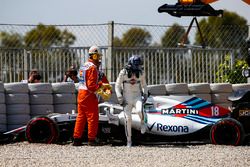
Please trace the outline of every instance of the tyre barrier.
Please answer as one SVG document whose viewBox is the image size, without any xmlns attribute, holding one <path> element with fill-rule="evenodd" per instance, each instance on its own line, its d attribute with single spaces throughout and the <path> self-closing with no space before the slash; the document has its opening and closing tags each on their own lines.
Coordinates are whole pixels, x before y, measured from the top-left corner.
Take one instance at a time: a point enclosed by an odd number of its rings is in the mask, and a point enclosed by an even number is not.
<svg viewBox="0 0 250 167">
<path fill-rule="evenodd" d="M 53 103 L 56 104 L 76 104 L 76 95 L 72 93 L 61 93 L 59 94 L 53 94 Z"/>
<path fill-rule="evenodd" d="M 30 107 L 30 112 L 31 118 L 38 116 L 45 115 L 54 112 L 53 101 L 52 89 L 52 85 L 49 83 L 38 83 L 36 84 L 28 84 L 29 91 Z"/>
<path fill-rule="evenodd" d="M 51 104 L 52 106 L 53 102 L 53 95 L 51 94 L 30 94 L 30 104 Z"/>
<path fill-rule="evenodd" d="M 77 111 L 77 103 L 75 91 L 75 84 L 70 82 L 64 82 L 60 83 L 52 83 L 53 100 L 54 108 L 54 112 L 63 114 L 70 113 L 71 113 L 73 109 L 76 113 Z"/>
<path fill-rule="evenodd" d="M 8 104 L 6 105 L 8 109 L 8 115 L 16 115 L 20 114 L 29 115 L 30 113 L 30 105 L 28 104 L 12 104 L 8 105 Z"/>
<path fill-rule="evenodd" d="M 15 83 L 5 83 L 4 86 L 5 92 L 5 96 L 7 123 L 7 129 L 8 131 L 18 128 L 27 124 L 27 123 L 30 119 L 29 96 L 28 91 L 29 93 L 28 85 L 27 83 L 17 82 Z"/>
<path fill-rule="evenodd" d="M 4 87 L 5 93 L 9 94 L 10 92 L 10 94 L 13 93 L 25 93 L 23 94 L 29 93 L 28 85 L 27 83 L 19 82 L 16 82 L 12 83 L 4 83 Z"/>
<path fill-rule="evenodd" d="M 77 105 L 75 104 L 55 104 L 54 107 L 54 112 L 57 113 L 64 114 L 68 113 L 72 113 L 72 109 L 73 110 L 76 112 L 77 112 Z"/>
<path fill-rule="evenodd" d="M 28 85 L 30 95 L 31 94 L 52 94 L 52 85 L 49 83 L 29 83 Z"/>
<path fill-rule="evenodd" d="M 210 86 L 208 83 L 191 83 L 193 84 L 188 84 L 189 95 L 190 94 L 210 94 L 211 91 Z"/>
<path fill-rule="evenodd" d="M 183 95 L 187 95 L 189 94 L 188 85 L 185 83 L 177 83 L 173 84 L 167 84 L 165 85 L 166 89 L 168 95 L 173 95 L 178 94 Z"/>
<path fill-rule="evenodd" d="M 242 89 L 246 89 L 250 90 L 250 83 L 245 83 L 247 84 L 233 84 L 232 87 L 233 91 L 236 91 Z"/>
<path fill-rule="evenodd" d="M 48 103 L 48 105 L 44 104 L 41 105 L 37 104 L 31 104 L 30 106 L 30 110 L 31 118 L 38 116 L 47 115 L 51 113 L 54 113 L 54 107 L 53 105 L 49 105 Z"/>
<path fill-rule="evenodd" d="M 150 85 L 148 86 L 148 90 L 150 94 L 151 95 L 156 96 L 167 95 L 166 86 L 163 84 L 159 84 L 161 85 Z"/>
<path fill-rule="evenodd" d="M 75 84 L 71 82 L 62 82 L 60 83 L 52 83 L 52 92 L 55 93 L 75 93 Z"/>
<path fill-rule="evenodd" d="M 12 93 L 8 94 L 5 94 L 5 99 L 6 97 L 5 101 L 6 99 L 6 104 L 29 104 L 29 95 L 26 93 Z"/>
<path fill-rule="evenodd" d="M 232 93 L 233 89 L 232 88 L 232 84 L 228 83 L 212 83 L 214 84 L 210 84 L 211 93 L 213 94 L 216 93 Z"/>
</svg>

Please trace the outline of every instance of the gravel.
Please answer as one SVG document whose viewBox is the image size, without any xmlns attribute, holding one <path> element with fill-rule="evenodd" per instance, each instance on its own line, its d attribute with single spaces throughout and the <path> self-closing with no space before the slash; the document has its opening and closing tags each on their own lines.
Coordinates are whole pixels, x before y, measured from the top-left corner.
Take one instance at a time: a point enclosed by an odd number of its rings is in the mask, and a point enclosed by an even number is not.
<svg viewBox="0 0 250 167">
<path fill-rule="evenodd" d="M 70 144 L 65 145 L 49 144 L 31 144 L 27 142 L 16 143 L 3 145 L 0 146 L 0 167 L 27 167 L 31 166 L 52 167 L 77 167 L 82 166 L 107 167 L 131 166 L 136 167 L 159 167 L 163 166 L 172 167 L 190 167 L 188 166 L 211 167 L 217 166 L 230 167 L 243 166 L 250 167 L 250 146 L 227 146 L 206 144 L 202 145 L 166 145 L 144 146 L 135 146 L 131 148 L 127 148 L 126 146 L 113 146 L 109 145 L 101 146 L 88 146 L 74 147 Z"/>
</svg>

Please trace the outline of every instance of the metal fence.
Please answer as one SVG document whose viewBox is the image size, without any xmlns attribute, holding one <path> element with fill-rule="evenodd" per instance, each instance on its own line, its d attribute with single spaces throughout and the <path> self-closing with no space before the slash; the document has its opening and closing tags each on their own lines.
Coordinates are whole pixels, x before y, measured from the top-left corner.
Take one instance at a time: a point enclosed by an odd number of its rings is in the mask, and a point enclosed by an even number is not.
<svg viewBox="0 0 250 167">
<path fill-rule="evenodd" d="M 94 44 L 100 46 L 103 54 L 102 70 L 106 73 L 110 81 L 115 81 L 119 72 L 124 66 L 131 55 L 138 54 L 142 56 L 144 60 L 144 71 L 145 69 L 148 84 L 171 83 L 186 82 L 184 83 L 205 82 L 211 83 L 220 82 L 231 82 L 238 83 L 238 81 L 230 81 L 224 78 L 228 74 L 228 70 L 234 70 L 235 60 L 242 59 L 243 61 L 247 53 L 245 38 L 247 38 L 245 28 L 230 26 L 226 27 L 227 32 L 231 32 L 237 36 L 237 31 L 239 37 L 232 41 L 228 34 L 231 33 L 217 35 L 218 32 L 211 32 L 211 27 L 203 27 L 203 32 L 210 30 L 209 33 L 213 33 L 210 38 L 206 38 L 208 46 L 204 49 L 193 45 L 200 45 L 196 40 L 197 36 L 197 27 L 193 26 L 190 31 L 188 40 L 190 47 L 183 48 L 179 48 L 177 44 L 181 39 L 179 31 L 169 31 L 176 28 L 172 26 L 123 24 L 110 22 L 106 24 L 78 25 L 24 25 L 0 24 L 0 79 L 4 82 L 17 82 L 27 78 L 29 71 L 34 68 L 38 69 L 42 75 L 43 82 L 60 82 L 66 70 L 70 65 L 75 64 L 78 68 L 88 57 L 87 51 L 90 46 Z M 238 70 L 232 78 L 242 78 L 241 83 L 244 79 Z M 181 26 L 182 30 L 187 30 L 187 26 Z M 238 32 L 241 28 L 245 31 Z"/>
<path fill-rule="evenodd" d="M 175 49 L 149 48 L 113 48 L 111 60 L 111 68 L 107 66 L 108 54 L 108 48 L 101 48 L 103 55 L 101 70 L 103 70 L 108 76 L 111 81 L 115 81 L 120 71 L 126 64 L 129 57 L 134 54 L 141 55 L 144 61 L 144 68 L 148 84 L 173 83 L 186 83 L 209 82 L 207 83 L 223 82 L 221 76 L 224 75 L 222 70 L 220 70 L 220 64 L 224 63 L 226 55 L 232 60 L 234 59 L 233 50 L 219 49 L 190 49 L 184 48 L 180 49 L 174 48 Z M 66 48 L 68 49 L 62 48 L 36 49 L 31 50 L 19 49 L 0 49 L 0 67 L 1 71 L 0 75 L 2 82 L 18 82 L 28 77 L 28 73 L 34 68 L 37 68 L 42 75 L 42 82 L 58 82 L 62 81 L 63 76 L 68 67 L 73 64 L 78 67 L 87 60 L 88 53 L 87 55 L 88 48 L 78 47 Z M 232 61 L 228 62 L 227 66 L 232 66 Z"/>
</svg>

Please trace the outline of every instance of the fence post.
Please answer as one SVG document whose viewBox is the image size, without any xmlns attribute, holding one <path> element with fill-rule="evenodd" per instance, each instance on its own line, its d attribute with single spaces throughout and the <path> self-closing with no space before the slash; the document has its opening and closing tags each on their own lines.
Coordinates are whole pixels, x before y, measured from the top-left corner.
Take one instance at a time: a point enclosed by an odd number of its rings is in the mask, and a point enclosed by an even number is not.
<svg viewBox="0 0 250 167">
<path fill-rule="evenodd" d="M 23 66 L 24 70 L 23 68 L 24 74 L 24 80 L 28 80 L 28 60 L 27 56 L 28 58 L 27 54 L 27 50 L 25 48 L 24 50 L 24 68 Z"/>
<path fill-rule="evenodd" d="M 107 78 L 111 83 L 112 79 L 111 81 L 112 77 L 112 60 L 113 46 L 114 30 L 114 21 L 110 21 L 108 24 L 108 48 L 106 60 L 106 70 Z"/>
</svg>

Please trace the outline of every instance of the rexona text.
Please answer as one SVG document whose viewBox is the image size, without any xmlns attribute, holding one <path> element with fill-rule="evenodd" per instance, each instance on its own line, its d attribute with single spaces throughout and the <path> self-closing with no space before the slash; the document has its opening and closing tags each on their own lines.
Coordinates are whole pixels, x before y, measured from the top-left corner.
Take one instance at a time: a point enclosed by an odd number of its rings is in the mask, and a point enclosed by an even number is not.
<svg viewBox="0 0 250 167">
<path fill-rule="evenodd" d="M 184 126 L 170 125 L 164 125 L 160 123 L 157 123 L 157 131 L 172 132 L 183 132 L 188 133 L 189 131 L 189 130 L 188 126 Z"/>
</svg>

